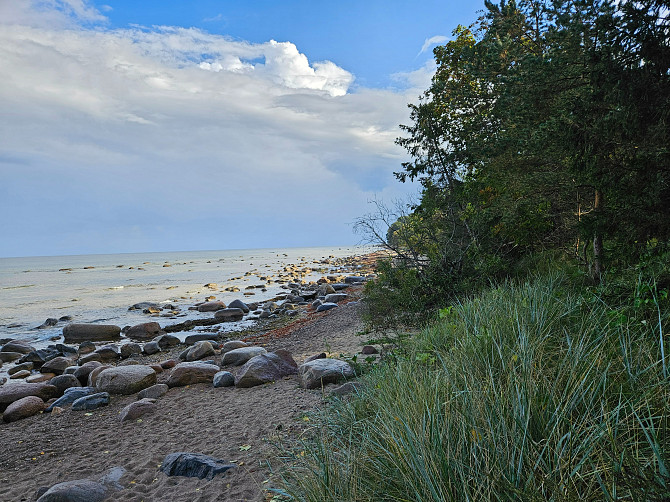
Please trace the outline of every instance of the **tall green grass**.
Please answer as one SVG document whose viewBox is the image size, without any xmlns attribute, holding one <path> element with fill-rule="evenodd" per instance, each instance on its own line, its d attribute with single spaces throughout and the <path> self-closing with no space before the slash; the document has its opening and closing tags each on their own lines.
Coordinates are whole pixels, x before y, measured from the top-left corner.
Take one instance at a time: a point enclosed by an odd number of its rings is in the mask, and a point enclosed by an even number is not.
<svg viewBox="0 0 670 502">
<path fill-rule="evenodd" d="M 351 401 L 334 403 L 317 420 L 316 435 L 304 445 L 304 456 L 294 455 L 287 473 L 286 491 L 297 501 L 444 501 L 521 500 L 525 501 L 660 500 L 670 496 L 670 382 L 664 378 L 661 348 L 668 317 L 660 308 L 655 322 L 651 311 L 633 307 L 612 308 L 599 298 L 571 292 L 560 275 L 554 274 L 531 282 L 488 289 L 480 295 L 443 312 L 445 318 L 412 339 L 393 359 L 368 375 L 365 390 Z"/>
</svg>

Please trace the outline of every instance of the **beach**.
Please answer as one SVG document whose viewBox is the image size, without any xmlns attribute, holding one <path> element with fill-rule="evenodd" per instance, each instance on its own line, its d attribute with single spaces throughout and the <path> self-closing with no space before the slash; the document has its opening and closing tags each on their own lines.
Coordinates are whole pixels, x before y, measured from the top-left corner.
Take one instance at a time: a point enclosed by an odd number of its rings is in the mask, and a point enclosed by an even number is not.
<svg viewBox="0 0 670 502">
<path fill-rule="evenodd" d="M 111 469 L 121 467 L 122 473 L 104 500 L 184 500 L 269 501 L 278 495 L 282 466 L 277 445 L 281 443 L 299 447 L 300 438 L 310 433 L 309 413 L 329 403 L 331 393 L 343 380 L 306 389 L 301 374 L 291 373 L 275 380 L 248 388 L 233 386 L 216 388 L 210 382 L 170 386 L 169 391 L 152 403 L 151 411 L 137 419 L 120 421 L 120 411 L 138 400 L 138 394 L 111 395 L 108 405 L 83 412 L 65 406 L 56 413 L 41 413 L 9 423 L 0 423 L 3 447 L 0 457 L 0 500 L 34 501 L 50 487 L 59 483 L 84 479 L 97 480 Z M 360 353 L 366 339 L 358 335 L 363 327 L 362 282 L 344 282 L 347 276 L 372 275 L 375 258 L 359 257 L 349 260 L 348 271 L 310 285 L 344 284 L 336 307 L 319 312 L 310 301 L 295 305 L 296 314 L 259 320 L 244 330 L 233 332 L 221 325 L 208 327 L 214 351 L 204 358 L 219 369 L 229 371 L 237 378 L 246 366 L 225 365 L 224 342 L 237 339 L 272 354 L 289 354 L 299 369 L 311 357 L 346 360 Z M 179 476 L 169 476 L 159 470 L 167 455 L 176 452 L 203 454 L 235 466 L 209 480 Z M 183 343 L 151 355 L 140 353 L 108 365 L 124 366 L 130 358 L 135 366 L 158 368 L 160 362 L 173 361 L 179 365 L 186 347 Z M 158 384 L 169 382 L 174 369 L 160 369 L 155 377 Z M 307 281 L 301 288 L 311 287 Z"/>
</svg>

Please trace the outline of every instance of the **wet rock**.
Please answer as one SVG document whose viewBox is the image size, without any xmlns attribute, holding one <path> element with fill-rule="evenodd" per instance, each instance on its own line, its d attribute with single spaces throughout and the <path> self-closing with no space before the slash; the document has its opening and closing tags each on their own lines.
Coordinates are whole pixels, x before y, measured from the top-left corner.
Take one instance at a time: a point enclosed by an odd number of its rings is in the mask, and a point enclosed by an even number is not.
<svg viewBox="0 0 670 502">
<path fill-rule="evenodd" d="M 22 398 L 29 396 L 36 396 L 45 401 L 57 396 L 57 387 L 44 383 L 33 383 L 17 382 L 11 384 L 3 385 L 0 389 L 0 412 L 4 411 L 8 405 Z"/>
<path fill-rule="evenodd" d="M 229 322 L 238 321 L 242 319 L 244 314 L 243 310 L 238 308 L 226 308 L 221 310 L 217 310 L 214 315 L 215 319 L 225 322 Z"/>
<path fill-rule="evenodd" d="M 157 399 L 161 397 L 167 393 L 169 389 L 168 385 L 164 384 L 156 384 L 143 390 L 138 393 L 138 399 L 142 399 L 146 398 Z"/>
<path fill-rule="evenodd" d="M 230 372 L 226 371 L 219 371 L 214 375 L 213 380 L 213 385 L 215 388 L 224 387 L 229 387 L 235 385 L 235 377 Z"/>
<path fill-rule="evenodd" d="M 108 345 L 97 349 L 94 353 L 100 356 L 102 362 L 110 362 L 115 361 L 121 358 L 121 355 L 117 347 L 112 345 Z"/>
<path fill-rule="evenodd" d="M 13 340 L 4 344 L 0 350 L 0 352 L 12 352 L 22 354 L 28 354 L 36 349 L 30 345 L 26 342 L 19 340 Z"/>
<path fill-rule="evenodd" d="M 0 363 L 2 363 L 11 362 L 21 358 L 22 354 L 18 352 L 0 352 Z"/>
<path fill-rule="evenodd" d="M 215 343 L 217 337 L 215 334 L 205 333 L 197 333 L 199 334 L 188 335 L 185 339 L 185 345 L 193 345 L 197 342 L 202 341 L 209 341 Z"/>
<path fill-rule="evenodd" d="M 362 283 L 366 281 L 366 278 L 361 276 L 347 276 L 349 277 L 345 277 L 344 282 L 347 284 L 355 284 Z"/>
<path fill-rule="evenodd" d="M 305 363 L 298 368 L 298 373 L 300 377 L 300 385 L 304 388 L 310 389 L 319 388 L 329 383 L 336 383 L 342 380 L 353 377 L 354 373 L 352 367 L 347 363 L 343 361 L 335 359 L 318 359 Z"/>
<path fill-rule="evenodd" d="M 95 387 L 72 387 L 65 390 L 64 394 L 45 409 L 45 412 L 52 412 L 54 408 L 58 407 L 61 408 L 73 403 L 75 401 L 80 398 L 91 395 L 95 393 Z"/>
<path fill-rule="evenodd" d="M 119 394 L 124 395 L 133 394 L 153 385 L 156 383 L 156 373 L 150 366 L 136 365 L 131 366 L 122 366 L 105 369 L 99 374 L 95 383 L 96 389 L 100 392 L 106 392 L 110 394 Z"/>
<path fill-rule="evenodd" d="M 158 345 L 161 350 L 165 350 L 169 348 L 174 347 L 180 344 L 181 342 L 179 338 L 173 335 L 168 334 L 164 334 L 159 336 L 154 340 Z"/>
<path fill-rule="evenodd" d="M 60 356 L 60 352 L 52 346 L 45 348 L 36 350 L 22 356 L 19 362 L 33 362 L 36 368 L 53 359 Z"/>
<path fill-rule="evenodd" d="M 195 477 L 201 479 L 206 478 L 210 480 L 217 475 L 237 466 L 227 463 L 223 460 L 218 459 L 202 454 L 182 452 L 168 454 L 162 462 L 160 470 L 169 476 L 176 476 Z"/>
<path fill-rule="evenodd" d="M 78 351 L 77 348 L 67 345 L 61 343 L 57 343 L 55 346 L 56 350 L 60 353 L 64 355 L 69 354 L 73 354 L 71 355 L 77 354 Z"/>
<path fill-rule="evenodd" d="M 141 354 L 142 350 L 141 346 L 138 344 L 133 342 L 129 342 L 124 344 L 120 348 L 120 354 L 122 358 L 126 359 L 132 356 Z"/>
<path fill-rule="evenodd" d="M 12 422 L 35 415 L 44 410 L 46 405 L 42 399 L 36 396 L 27 396 L 10 404 L 4 412 L 2 418 L 7 423 Z"/>
<path fill-rule="evenodd" d="M 156 407 L 155 403 L 155 399 L 147 398 L 143 398 L 128 405 L 122 409 L 119 415 L 119 420 L 122 422 L 135 420 L 148 413 L 155 411 Z"/>
<path fill-rule="evenodd" d="M 214 375 L 221 369 L 216 365 L 198 361 L 196 362 L 187 362 L 181 363 L 175 366 L 167 382 L 168 387 L 173 387 L 189 385 L 197 383 L 212 383 Z"/>
<path fill-rule="evenodd" d="M 152 340 L 158 336 L 165 333 L 157 322 L 148 322 L 146 323 L 142 323 L 131 327 L 126 331 L 125 335 L 129 338 L 141 341 L 147 341 Z"/>
<path fill-rule="evenodd" d="M 41 325 L 36 328 L 37 329 L 44 329 L 55 326 L 58 322 L 58 319 L 54 318 L 47 318 Z"/>
<path fill-rule="evenodd" d="M 110 395 L 104 391 L 100 393 L 92 394 L 77 399 L 73 402 L 72 407 L 72 411 L 82 411 L 95 409 L 104 406 L 108 405 L 110 400 Z"/>
<path fill-rule="evenodd" d="M 157 353 L 161 351 L 160 347 L 157 342 L 153 341 L 146 343 L 143 347 L 143 353 L 147 355 L 152 355 Z"/>
<path fill-rule="evenodd" d="M 228 365 L 239 366 L 245 363 L 253 357 L 268 352 L 262 347 L 250 346 L 231 350 L 225 353 L 221 364 L 225 366 Z"/>
<path fill-rule="evenodd" d="M 250 309 L 248 305 L 244 302 L 238 299 L 237 299 L 233 301 L 227 306 L 230 308 L 237 308 L 242 310 L 245 314 L 249 313 Z"/>
<path fill-rule="evenodd" d="M 128 308 L 129 311 L 138 310 L 143 310 L 151 308 L 160 309 L 160 305 L 156 303 L 150 302 L 141 302 L 135 304 Z"/>
<path fill-rule="evenodd" d="M 111 325 L 81 324 L 77 324 L 73 323 L 68 325 L 63 328 L 63 334 L 65 343 L 77 343 L 85 341 L 110 341 L 117 340 L 120 336 L 121 329 L 119 326 Z"/>
<path fill-rule="evenodd" d="M 102 363 L 102 356 L 95 352 L 93 352 L 80 357 L 79 362 L 81 365 L 85 364 L 89 362 L 98 362 Z"/>
<path fill-rule="evenodd" d="M 3 376 L 4 377 L 0 377 L 0 386 L 3 385 L 7 382 L 7 378 Z"/>
<path fill-rule="evenodd" d="M 257 355 L 246 362 L 238 372 L 235 378 L 235 386 L 241 388 L 247 388 L 275 381 L 289 375 L 297 374 L 297 366 L 291 355 L 286 351 L 280 350 L 275 352 Z"/>
<path fill-rule="evenodd" d="M 221 301 L 212 301 L 206 302 L 196 306 L 199 312 L 214 312 L 221 309 L 225 309 L 226 307 L 225 303 Z"/>
<path fill-rule="evenodd" d="M 189 349 L 186 355 L 186 361 L 196 361 L 215 354 L 214 348 L 210 342 L 206 341 L 199 341 Z"/>
<path fill-rule="evenodd" d="M 11 380 L 22 379 L 23 379 L 30 376 L 31 372 L 28 370 L 19 370 L 11 375 L 10 378 Z"/>
<path fill-rule="evenodd" d="M 95 351 L 96 347 L 94 343 L 89 341 L 85 341 L 81 343 L 80 342 L 78 349 L 78 354 L 81 356 Z"/>
<path fill-rule="evenodd" d="M 316 311 L 319 312 L 323 312 L 339 306 L 335 303 L 323 303 L 317 307 Z"/>
<path fill-rule="evenodd" d="M 347 294 L 343 293 L 337 293 L 333 294 L 330 294 L 325 297 L 325 299 L 324 303 L 337 303 L 347 298 L 348 296 Z"/>
<path fill-rule="evenodd" d="M 48 381 L 52 379 L 52 378 L 56 376 L 56 374 L 52 373 L 36 373 L 38 374 L 33 374 L 26 377 L 25 381 L 28 383 L 36 383 Z"/>
<path fill-rule="evenodd" d="M 24 362 L 26 363 L 21 363 L 9 369 L 7 372 L 10 376 L 20 371 L 25 370 L 31 371 L 34 367 L 34 363 L 30 362 Z"/>
</svg>

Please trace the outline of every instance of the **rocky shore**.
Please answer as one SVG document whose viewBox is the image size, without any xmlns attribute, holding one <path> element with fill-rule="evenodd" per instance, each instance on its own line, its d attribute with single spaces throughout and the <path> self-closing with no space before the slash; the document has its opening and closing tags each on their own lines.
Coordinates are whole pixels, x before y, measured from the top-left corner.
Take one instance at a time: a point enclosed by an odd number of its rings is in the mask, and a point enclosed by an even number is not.
<svg viewBox="0 0 670 502">
<path fill-rule="evenodd" d="M 70 323 L 63 328 L 63 341 L 38 350 L 19 340 L 3 340 L 0 356 L 7 374 L 0 388 L 3 447 L 0 462 L 0 500 L 273 500 L 278 463 L 274 457 L 273 442 L 294 439 L 310 424 L 306 412 L 323 402 L 324 397 L 356 373 L 347 357 L 362 350 L 359 332 L 363 283 L 373 276 L 376 256 L 352 258 L 340 274 L 322 277 L 311 284 L 297 276 L 285 285 L 285 293 L 262 303 L 246 303 L 244 297 L 227 304 L 210 297 L 189 307 L 202 314 L 199 318 L 164 326 L 153 320 L 133 326 Z M 224 330 L 225 323 L 243 319 L 255 320 L 257 324 L 238 334 Z M 130 306 L 156 316 L 158 305 L 138 304 Z M 205 328 L 182 337 L 174 336 L 199 326 Z M 356 388 L 350 385 L 335 392 L 345 392 Z M 367 354 L 376 352 L 375 347 L 364 347 Z"/>
</svg>

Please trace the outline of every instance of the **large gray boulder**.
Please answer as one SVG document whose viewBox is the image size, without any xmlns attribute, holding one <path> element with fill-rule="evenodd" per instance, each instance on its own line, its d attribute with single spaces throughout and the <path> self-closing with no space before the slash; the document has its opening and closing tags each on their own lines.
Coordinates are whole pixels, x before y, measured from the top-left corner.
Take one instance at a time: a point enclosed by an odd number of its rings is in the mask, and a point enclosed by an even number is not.
<svg viewBox="0 0 670 502">
<path fill-rule="evenodd" d="M 120 338 L 121 330 L 120 326 L 110 325 L 82 324 L 73 323 L 66 325 L 63 329 L 64 343 L 77 343 L 85 341 L 112 341 Z"/>
<path fill-rule="evenodd" d="M 27 396 L 10 404 L 4 412 L 2 417 L 5 422 L 12 422 L 35 415 L 44 410 L 46 406 L 43 400 L 36 396 Z"/>
<path fill-rule="evenodd" d="M 62 374 L 64 375 L 55 376 L 49 380 L 49 384 L 54 385 L 58 390 L 58 394 L 61 395 L 68 389 L 74 387 L 81 387 L 80 381 L 72 374 Z"/>
<path fill-rule="evenodd" d="M 36 396 L 45 401 L 57 396 L 58 390 L 55 386 L 44 383 L 33 383 L 17 382 L 10 384 L 0 386 L 0 412 L 4 411 L 11 403 L 28 396 Z"/>
<path fill-rule="evenodd" d="M 37 500 L 37 502 L 100 502 L 112 496 L 114 492 L 123 488 L 118 482 L 125 473 L 125 469 L 121 467 L 115 467 L 110 470 L 97 481 L 89 479 L 70 481 L 56 484 L 46 490 Z"/>
<path fill-rule="evenodd" d="M 220 370 L 218 365 L 201 362 L 185 362 L 179 364 L 174 367 L 166 385 L 170 387 L 184 386 L 199 383 L 211 383 L 215 374 Z"/>
<path fill-rule="evenodd" d="M 111 394 L 117 394 L 126 395 L 136 393 L 155 384 L 157 379 L 156 373 L 151 367 L 142 365 L 132 365 L 128 366 L 121 366 L 105 369 L 98 375 L 95 384 L 97 392 L 107 392 Z"/>
<path fill-rule="evenodd" d="M 196 361 L 215 354 L 214 346 L 208 341 L 199 341 L 190 348 L 186 354 L 185 361 Z"/>
<path fill-rule="evenodd" d="M 247 347 L 243 347 L 231 350 L 225 353 L 221 364 L 225 366 L 228 365 L 239 366 L 244 364 L 251 358 L 261 354 L 267 353 L 266 348 L 255 346 L 251 346 Z"/>
<path fill-rule="evenodd" d="M 329 383 L 336 383 L 340 381 L 354 376 L 354 372 L 352 367 L 347 362 L 335 359 L 318 359 L 302 364 L 298 369 L 298 373 L 300 377 L 300 385 L 304 388 L 310 389 L 319 388 Z"/>
<path fill-rule="evenodd" d="M 275 352 L 257 355 L 246 362 L 238 372 L 235 379 L 235 386 L 241 388 L 247 388 L 279 380 L 283 377 L 297 373 L 297 365 L 289 353 L 283 350 L 279 350 Z"/>
<path fill-rule="evenodd" d="M 126 337 L 141 341 L 149 341 L 164 333 L 161 329 L 160 325 L 156 322 L 146 322 L 130 327 L 125 333 Z"/>
</svg>

